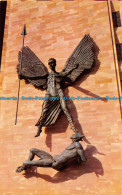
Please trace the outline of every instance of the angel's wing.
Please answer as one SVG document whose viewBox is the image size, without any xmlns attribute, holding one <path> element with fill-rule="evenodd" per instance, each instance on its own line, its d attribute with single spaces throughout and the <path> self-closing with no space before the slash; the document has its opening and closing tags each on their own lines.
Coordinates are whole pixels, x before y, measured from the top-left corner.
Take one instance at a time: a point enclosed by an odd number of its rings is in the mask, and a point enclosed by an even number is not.
<svg viewBox="0 0 122 195">
<path fill-rule="evenodd" d="M 85 35 L 76 48 L 72 54 L 68 59 L 66 62 L 65 66 L 62 72 L 68 72 L 70 73 L 66 75 L 64 80 L 65 84 L 64 85 L 67 83 L 68 84 L 74 83 L 79 76 L 84 72 L 84 70 L 90 69 L 92 66 L 94 61 L 95 55 L 93 51 L 93 39 L 89 36 L 91 35 Z M 74 68 L 77 64 L 77 68 L 75 70 Z M 71 70 L 73 71 L 70 71 Z"/>
<path fill-rule="evenodd" d="M 26 80 L 29 83 L 33 85 L 37 88 L 45 89 L 47 86 L 47 77 L 49 74 L 47 69 L 43 63 L 40 60 L 29 47 L 25 46 L 27 47 L 23 47 L 21 51 L 19 51 L 18 56 L 19 64 L 17 66 L 17 71 L 19 75 L 19 70 L 21 62 L 22 60 L 21 72 L 22 78 Z"/>
</svg>

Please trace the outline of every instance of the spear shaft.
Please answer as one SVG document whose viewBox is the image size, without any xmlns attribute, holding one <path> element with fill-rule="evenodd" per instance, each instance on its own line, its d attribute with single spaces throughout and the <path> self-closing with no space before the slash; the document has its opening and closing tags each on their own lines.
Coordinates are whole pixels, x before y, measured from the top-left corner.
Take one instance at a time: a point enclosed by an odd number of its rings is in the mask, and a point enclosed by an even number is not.
<svg viewBox="0 0 122 195">
<path fill-rule="evenodd" d="M 22 50 L 24 46 L 24 39 L 26 34 L 27 36 L 26 30 L 26 26 L 25 24 L 22 32 L 21 35 L 23 35 L 23 39 L 21 52 L 20 65 L 19 72 L 19 76 L 21 74 L 22 64 Z M 19 77 L 18 88 L 18 94 L 17 103 L 16 112 L 15 125 L 17 124 L 18 108 L 19 106 L 19 102 L 20 88 L 20 79 Z"/>
</svg>

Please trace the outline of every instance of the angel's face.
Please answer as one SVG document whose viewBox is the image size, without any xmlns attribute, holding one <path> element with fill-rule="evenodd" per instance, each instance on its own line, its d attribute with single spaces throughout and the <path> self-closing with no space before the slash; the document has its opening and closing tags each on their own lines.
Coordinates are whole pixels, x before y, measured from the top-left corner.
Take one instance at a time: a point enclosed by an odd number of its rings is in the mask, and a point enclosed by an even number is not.
<svg viewBox="0 0 122 195">
<path fill-rule="evenodd" d="M 50 60 L 49 58 L 48 64 L 51 70 L 55 70 L 56 62 L 57 61 L 53 58 L 51 58 Z"/>
</svg>

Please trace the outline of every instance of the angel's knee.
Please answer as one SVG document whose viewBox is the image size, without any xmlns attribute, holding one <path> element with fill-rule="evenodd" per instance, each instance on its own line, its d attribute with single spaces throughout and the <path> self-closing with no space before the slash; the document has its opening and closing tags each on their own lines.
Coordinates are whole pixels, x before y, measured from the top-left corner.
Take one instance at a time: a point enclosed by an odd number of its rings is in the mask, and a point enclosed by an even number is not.
<svg viewBox="0 0 122 195">
<path fill-rule="evenodd" d="M 63 110 L 66 115 L 68 114 L 68 112 L 67 108 L 64 108 Z"/>
<path fill-rule="evenodd" d="M 67 117 L 68 116 L 70 115 L 66 106 L 67 105 L 63 105 L 62 107 L 63 111 Z"/>
<path fill-rule="evenodd" d="M 63 100 L 65 99 L 60 99 L 61 105 L 61 107 L 65 114 L 66 113 L 68 112 L 65 101 Z"/>
</svg>

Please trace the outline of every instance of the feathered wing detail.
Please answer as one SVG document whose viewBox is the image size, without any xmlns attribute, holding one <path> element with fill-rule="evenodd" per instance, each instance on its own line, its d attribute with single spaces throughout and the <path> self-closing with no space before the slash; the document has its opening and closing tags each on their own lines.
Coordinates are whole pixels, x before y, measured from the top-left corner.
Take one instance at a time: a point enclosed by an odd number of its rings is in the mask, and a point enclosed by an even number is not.
<svg viewBox="0 0 122 195">
<path fill-rule="evenodd" d="M 21 51 L 19 51 L 18 56 L 19 64 L 17 66 L 17 71 L 19 74 L 19 70 L 21 62 L 22 60 L 21 72 L 23 80 L 24 79 L 29 83 L 33 85 L 38 88 L 45 89 L 47 86 L 47 77 L 49 74 L 47 68 L 45 66 L 40 60 L 29 47 L 25 46 L 27 47 L 23 47 Z"/>
<path fill-rule="evenodd" d="M 65 80 L 64 81 L 70 84 L 75 82 L 78 77 L 86 70 L 90 69 L 92 66 L 94 61 L 95 55 L 93 51 L 93 39 L 89 36 L 91 35 L 85 35 L 76 48 L 72 54 L 68 59 L 66 62 L 65 66 L 62 72 L 69 72 L 67 71 L 74 70 L 72 71 L 68 74 L 65 76 Z M 74 67 L 77 66 L 77 69 L 73 69 Z"/>
</svg>

